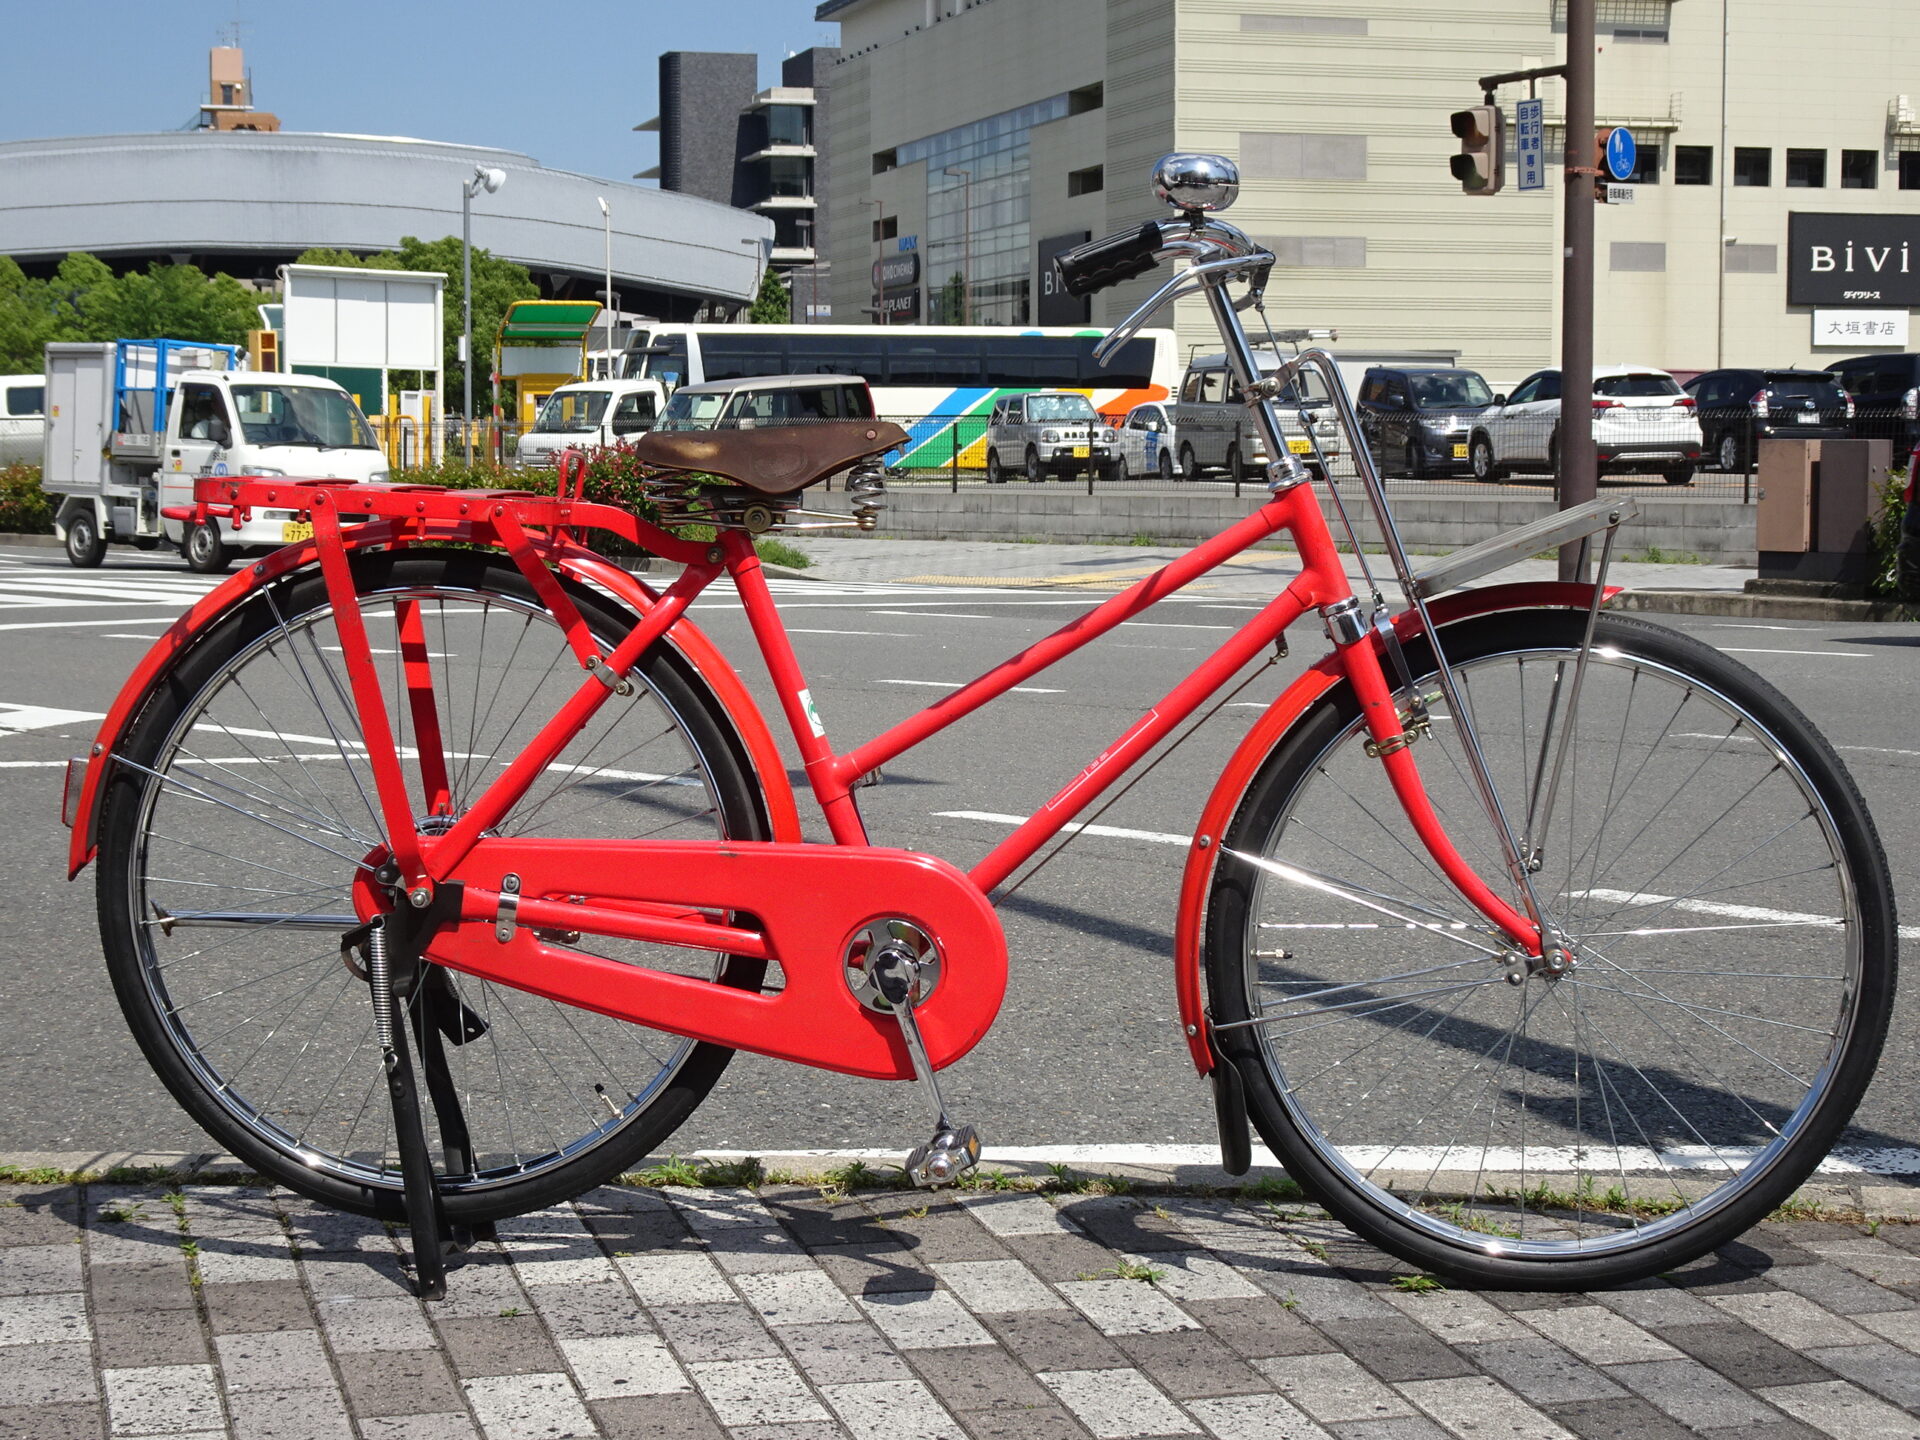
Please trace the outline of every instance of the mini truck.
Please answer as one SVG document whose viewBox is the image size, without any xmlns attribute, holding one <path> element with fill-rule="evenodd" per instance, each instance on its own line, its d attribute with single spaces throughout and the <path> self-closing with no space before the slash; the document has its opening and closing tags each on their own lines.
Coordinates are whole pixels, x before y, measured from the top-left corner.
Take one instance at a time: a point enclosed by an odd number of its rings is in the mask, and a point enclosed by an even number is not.
<svg viewBox="0 0 1920 1440">
<path fill-rule="evenodd" d="M 55 529 L 75 567 L 98 566 L 109 542 L 151 550 L 165 543 L 179 547 L 192 571 L 220 574 L 240 550 L 276 548 L 311 532 L 291 511 L 254 511 L 243 525 L 216 514 L 197 524 L 192 520 L 195 480 L 214 475 L 282 475 L 384 482 L 389 467 L 364 416 L 349 395 L 334 381 L 306 375 L 246 371 L 236 347 L 166 340 L 52 344 L 46 347 L 46 424 L 41 488 L 56 499 Z"/>
</svg>

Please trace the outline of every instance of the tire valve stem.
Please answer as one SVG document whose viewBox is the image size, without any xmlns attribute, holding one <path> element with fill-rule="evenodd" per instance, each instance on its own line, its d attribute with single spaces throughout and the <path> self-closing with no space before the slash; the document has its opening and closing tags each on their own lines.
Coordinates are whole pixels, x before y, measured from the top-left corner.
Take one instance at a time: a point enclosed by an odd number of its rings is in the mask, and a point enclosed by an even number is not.
<svg viewBox="0 0 1920 1440">
<path fill-rule="evenodd" d="M 623 1113 L 619 1106 L 614 1103 L 607 1093 L 604 1084 L 596 1082 L 593 1087 L 595 1093 L 614 1119 L 620 1119 Z"/>
</svg>

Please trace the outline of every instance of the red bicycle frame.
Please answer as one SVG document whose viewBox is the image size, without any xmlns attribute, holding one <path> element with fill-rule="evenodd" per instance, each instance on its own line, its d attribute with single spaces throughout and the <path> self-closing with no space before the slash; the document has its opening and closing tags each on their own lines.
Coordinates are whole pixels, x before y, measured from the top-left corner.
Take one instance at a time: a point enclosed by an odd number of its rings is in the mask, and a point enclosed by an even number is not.
<svg viewBox="0 0 1920 1440">
<path fill-rule="evenodd" d="M 950 1064 L 986 1033 L 1005 987 L 1005 943 L 986 897 L 1305 613 L 1351 598 L 1351 586 L 1311 486 L 1298 486 L 924 710 L 845 753 L 832 748 L 748 535 L 725 530 L 712 545 L 681 540 L 616 507 L 509 492 L 246 479 L 202 481 L 191 519 L 267 506 L 311 514 L 316 537 L 293 558 L 319 559 L 401 888 L 425 906 L 440 887 L 459 886 L 458 905 L 427 948 L 438 964 L 668 1031 L 855 1074 L 904 1078 L 913 1073 L 895 1025 L 859 1006 L 841 977 L 847 936 L 877 916 L 909 917 L 935 937 L 953 969 L 920 1014 L 934 1065 Z M 834 845 L 507 840 L 487 835 L 626 679 L 646 649 L 672 633 L 692 603 L 722 572 L 732 577 Z M 852 793 L 860 779 L 1258 542 L 1284 531 L 1302 556 L 1302 573 L 965 875 L 937 858 L 871 846 Z M 499 546 L 514 562 L 558 621 L 584 671 L 579 688 L 444 834 L 420 834 L 353 582 L 354 529 L 339 517 L 366 514 L 384 544 L 455 538 Z M 604 655 L 555 572 L 589 554 L 569 531 L 606 528 L 685 566 L 678 580 L 643 606 L 640 622 Z M 564 929 L 779 962 L 787 974 L 780 993 L 756 995 L 539 942 L 535 928 Z M 1419 839 L 1460 893 L 1520 950 L 1537 955 L 1541 940 L 1530 921 L 1484 882 L 1447 838 L 1405 743 L 1383 744 L 1380 762 Z M 1398 742 L 1406 726 L 1382 666 L 1381 640 L 1370 631 L 1342 644 L 1274 705 L 1284 713 L 1295 690 L 1349 682 L 1373 740 Z M 1198 1003 L 1196 874 L 1210 874 L 1221 824 L 1218 789 L 1191 857 L 1176 939 L 1177 986 L 1193 1056 L 1203 1073 L 1214 1064 Z M 430 661 L 410 602 L 396 603 L 405 702 L 416 738 L 440 733 Z M 430 811 L 449 805 L 442 757 L 422 742 L 419 780 Z M 1531 604 L 1587 605 L 1590 586 L 1529 587 Z M 366 917 L 390 903 L 363 879 L 355 899 Z M 519 891 L 503 906 L 502 877 L 511 873 Z M 499 938 L 505 914 L 518 924 L 509 943 Z"/>
</svg>

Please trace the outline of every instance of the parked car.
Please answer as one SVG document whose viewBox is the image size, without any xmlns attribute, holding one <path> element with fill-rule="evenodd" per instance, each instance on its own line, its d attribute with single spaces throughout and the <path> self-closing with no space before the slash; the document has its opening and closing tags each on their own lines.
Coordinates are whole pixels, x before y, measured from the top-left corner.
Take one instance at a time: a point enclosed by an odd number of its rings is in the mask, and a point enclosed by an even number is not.
<svg viewBox="0 0 1920 1440">
<path fill-rule="evenodd" d="M 1855 404 L 1831 372 L 1794 369 L 1729 368 L 1704 373 L 1687 382 L 1684 388 L 1694 396 L 1703 438 L 1703 452 L 1721 471 L 1740 472 L 1750 467 L 1757 440 L 1771 438 L 1844 438 L 1849 435 Z"/>
<path fill-rule="evenodd" d="M 986 476 L 988 483 L 1003 483 L 1010 472 L 1018 471 L 1035 484 L 1053 475 L 1067 480 L 1091 470 L 1103 477 L 1111 476 L 1117 432 L 1105 422 L 1085 393 L 1066 391 L 1035 391 L 1003 398 L 994 405 L 986 435 Z"/>
<path fill-rule="evenodd" d="M 1382 470 L 1419 479 L 1469 470 L 1469 436 L 1478 417 L 1493 403 L 1493 395 L 1482 376 L 1468 368 L 1439 366 L 1371 367 L 1362 378 L 1357 403 L 1362 428 Z"/>
<path fill-rule="evenodd" d="M 1182 480 L 1198 480 L 1205 471 L 1224 471 L 1228 479 L 1261 477 L 1268 461 L 1264 441 L 1252 419 L 1240 387 L 1222 353 L 1192 359 L 1176 400 L 1169 404 L 1169 417 L 1176 432 L 1176 469 Z M 1315 448 L 1304 427 L 1310 424 L 1321 453 L 1331 462 L 1341 452 L 1340 434 L 1324 384 L 1316 373 L 1310 372 L 1287 393 L 1276 397 L 1275 403 L 1290 452 L 1310 458 Z M 1255 352 L 1263 374 L 1276 372 L 1282 361 L 1272 350 Z"/>
<path fill-rule="evenodd" d="M 1157 401 L 1136 406 L 1128 412 L 1118 430 L 1113 463 L 1113 478 L 1124 479 L 1131 474 L 1156 475 L 1165 482 L 1175 478 L 1175 436 L 1166 403 Z"/>
<path fill-rule="evenodd" d="M 1835 375 L 1856 404 L 1852 433 L 1856 438 L 1889 438 L 1896 457 L 1906 454 L 1920 441 L 1920 353 L 1862 355 L 1834 362 L 1825 368 Z"/>
<path fill-rule="evenodd" d="M 867 381 L 854 375 L 767 375 L 683 385 L 668 399 L 655 428 L 665 431 L 747 428 L 835 419 L 874 418 L 876 411 Z"/>
<path fill-rule="evenodd" d="M 664 403 L 664 389 L 657 379 L 576 382 L 555 388 L 541 406 L 532 428 L 520 438 L 515 459 L 519 468 L 551 468 L 558 453 L 568 447 L 595 448 L 610 446 L 654 427 Z"/>
<path fill-rule="evenodd" d="M 1671 485 L 1691 482 L 1703 449 L 1694 400 L 1666 372 L 1643 366 L 1595 366 L 1593 381 L 1593 432 L 1600 473 L 1659 472 Z M 1476 479 L 1496 482 L 1514 473 L 1555 474 L 1558 467 L 1561 373 L 1555 368 L 1529 375 L 1510 395 L 1498 395 L 1475 422 L 1468 453 Z"/>
<path fill-rule="evenodd" d="M 44 402 L 45 382 L 41 374 L 0 376 L 0 465 L 19 463 L 40 464 L 42 457 L 45 426 Z"/>
</svg>

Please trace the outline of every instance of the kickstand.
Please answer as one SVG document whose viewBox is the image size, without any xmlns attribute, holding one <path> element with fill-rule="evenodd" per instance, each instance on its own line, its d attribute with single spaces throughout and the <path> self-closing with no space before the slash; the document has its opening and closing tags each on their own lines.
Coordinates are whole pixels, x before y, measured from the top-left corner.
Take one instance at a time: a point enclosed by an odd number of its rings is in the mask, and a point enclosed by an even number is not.
<svg viewBox="0 0 1920 1440">
<path fill-rule="evenodd" d="M 415 1263 L 415 1290 L 422 1300 L 439 1300 L 446 1294 L 445 1257 L 441 1238 L 447 1227 L 421 1115 L 417 1085 L 408 1050 L 402 1003 L 393 986 L 385 922 L 377 918 L 368 925 L 364 944 L 378 1040 L 393 1113 L 395 1139 L 400 1158 L 406 1211 Z"/>
<path fill-rule="evenodd" d="M 476 1168 L 471 1139 L 447 1061 L 446 1042 L 462 1045 L 486 1032 L 486 1024 L 463 1005 L 443 968 L 423 963 L 424 971 L 413 1010 L 413 1032 L 420 1051 L 422 1069 L 442 1140 L 443 1161 L 448 1174 L 471 1175 Z M 469 1250 L 475 1243 L 496 1239 L 495 1225 L 445 1224 L 443 1216 L 443 1229 L 454 1251 Z"/>
</svg>

